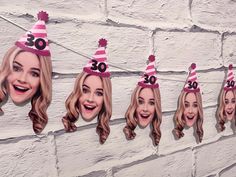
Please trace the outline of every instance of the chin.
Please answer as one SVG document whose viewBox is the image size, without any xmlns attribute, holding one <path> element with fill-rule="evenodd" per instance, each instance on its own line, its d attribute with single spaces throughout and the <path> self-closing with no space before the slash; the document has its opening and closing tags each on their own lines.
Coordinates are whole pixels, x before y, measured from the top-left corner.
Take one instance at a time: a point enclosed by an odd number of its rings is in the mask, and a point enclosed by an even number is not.
<svg viewBox="0 0 236 177">
<path fill-rule="evenodd" d="M 233 120 L 234 116 L 235 115 L 226 115 L 227 120 L 229 121 Z"/>
</svg>

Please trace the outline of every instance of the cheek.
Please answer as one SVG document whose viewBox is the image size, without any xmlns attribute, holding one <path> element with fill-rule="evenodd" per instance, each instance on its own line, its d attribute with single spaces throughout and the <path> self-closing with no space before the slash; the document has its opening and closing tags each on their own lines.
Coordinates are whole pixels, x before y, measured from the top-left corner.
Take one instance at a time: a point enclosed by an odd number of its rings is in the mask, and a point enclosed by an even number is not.
<svg viewBox="0 0 236 177">
<path fill-rule="evenodd" d="M 15 74 L 11 73 L 6 79 L 8 83 L 9 81 L 9 83 L 13 81 L 15 77 Z"/>
<path fill-rule="evenodd" d="M 32 88 L 37 90 L 39 88 L 40 84 L 40 79 L 38 78 L 36 78 L 32 80 L 31 84 Z"/>
<path fill-rule="evenodd" d="M 79 98 L 79 103 L 83 103 L 86 99 L 86 95 L 82 93 L 82 94 Z"/>
<path fill-rule="evenodd" d="M 102 107 L 104 101 L 103 97 L 98 97 L 97 100 L 98 107 Z"/>
<path fill-rule="evenodd" d="M 195 115 L 198 115 L 198 108 L 193 108 L 193 111 Z"/>
</svg>

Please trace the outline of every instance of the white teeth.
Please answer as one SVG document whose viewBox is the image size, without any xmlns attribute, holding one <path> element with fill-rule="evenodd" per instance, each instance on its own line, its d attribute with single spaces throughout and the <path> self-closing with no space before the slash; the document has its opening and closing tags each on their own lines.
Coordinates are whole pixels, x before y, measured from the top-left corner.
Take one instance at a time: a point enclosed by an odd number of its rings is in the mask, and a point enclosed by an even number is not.
<svg viewBox="0 0 236 177">
<path fill-rule="evenodd" d="M 29 90 L 29 88 L 24 87 L 16 85 L 13 85 L 14 88 L 19 91 L 25 92 Z"/>
<path fill-rule="evenodd" d="M 21 89 L 28 89 L 20 86 L 19 86 L 15 86 L 16 88 Z"/>
</svg>

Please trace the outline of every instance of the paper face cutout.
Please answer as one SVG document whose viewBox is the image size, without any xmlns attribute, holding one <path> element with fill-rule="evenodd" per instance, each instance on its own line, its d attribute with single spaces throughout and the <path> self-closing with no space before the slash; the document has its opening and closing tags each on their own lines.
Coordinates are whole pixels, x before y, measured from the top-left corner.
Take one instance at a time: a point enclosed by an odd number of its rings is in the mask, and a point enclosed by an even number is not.
<svg viewBox="0 0 236 177">
<path fill-rule="evenodd" d="M 197 119 L 198 115 L 198 104 L 196 99 L 196 95 L 193 93 L 188 93 L 185 98 L 184 103 L 184 110 L 183 114 L 185 122 L 188 127 L 192 127 L 195 123 Z"/>
<path fill-rule="evenodd" d="M 140 92 L 138 98 L 138 105 L 135 112 L 136 112 L 136 116 L 139 127 L 140 126 L 144 128 L 148 125 L 149 125 L 153 118 L 155 113 L 155 102 L 154 95 L 152 89 L 148 88 L 143 88 Z"/>
<path fill-rule="evenodd" d="M 20 52 L 15 58 L 12 65 L 11 72 L 7 78 L 7 85 L 8 91 L 10 96 L 13 101 L 14 102 L 18 104 L 22 103 L 32 98 L 33 96 L 37 91 L 39 87 L 40 81 L 40 65 L 38 57 L 34 54 L 29 52 Z"/>
<path fill-rule="evenodd" d="M 227 90 L 229 91 L 225 92 L 225 97 L 224 104 L 225 102 L 224 111 L 225 115 L 227 119 L 227 120 L 231 121 L 234 117 L 235 119 L 235 115 L 236 101 L 235 95 L 233 91 L 234 90 Z"/>
<path fill-rule="evenodd" d="M 104 98 L 103 95 L 103 87 L 101 79 L 99 76 L 90 75 L 85 79 L 83 84 L 82 87 L 82 93 L 79 99 L 79 106 L 80 112 L 83 118 L 87 121 L 89 121 L 96 117 L 100 111 L 103 105 Z"/>
</svg>

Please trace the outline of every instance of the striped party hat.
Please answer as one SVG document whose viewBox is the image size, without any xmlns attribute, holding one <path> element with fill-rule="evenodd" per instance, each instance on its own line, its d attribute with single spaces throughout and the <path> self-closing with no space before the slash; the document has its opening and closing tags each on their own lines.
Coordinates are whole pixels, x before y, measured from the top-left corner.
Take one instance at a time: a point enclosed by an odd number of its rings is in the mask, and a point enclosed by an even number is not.
<svg viewBox="0 0 236 177">
<path fill-rule="evenodd" d="M 189 69 L 190 69 L 189 75 L 187 79 L 186 83 L 183 90 L 186 92 L 199 92 L 200 90 L 199 85 L 197 81 L 197 77 L 195 69 L 196 68 L 196 64 L 194 63 L 192 63 Z"/>
<path fill-rule="evenodd" d="M 159 84 L 157 82 L 157 77 L 154 75 L 156 75 L 155 64 L 155 57 L 154 55 L 150 55 L 148 59 L 149 59 L 149 64 L 147 66 L 145 71 L 143 75 L 140 79 L 138 83 L 139 86 L 146 88 L 158 88 L 159 86 Z"/>
<path fill-rule="evenodd" d="M 99 42 L 99 46 L 94 55 L 93 56 L 93 57 L 83 69 L 83 71 L 93 75 L 104 77 L 110 77 L 110 74 L 108 65 L 106 61 L 107 59 L 107 57 L 105 49 L 107 44 L 107 40 L 105 39 L 100 39 Z"/>
<path fill-rule="evenodd" d="M 236 89 L 236 84 L 235 83 L 233 70 L 233 66 L 231 63 L 228 68 L 227 79 L 225 80 L 224 89 L 225 90 L 227 91 L 230 90 Z"/>
<path fill-rule="evenodd" d="M 31 30 L 27 31 L 15 44 L 17 46 L 21 48 L 26 51 L 31 52 L 38 55 L 46 56 L 50 56 L 49 44 L 48 43 L 46 28 L 45 23 L 46 22 L 48 21 L 48 15 L 46 12 L 42 11 L 38 13 L 38 20 Z"/>
</svg>

